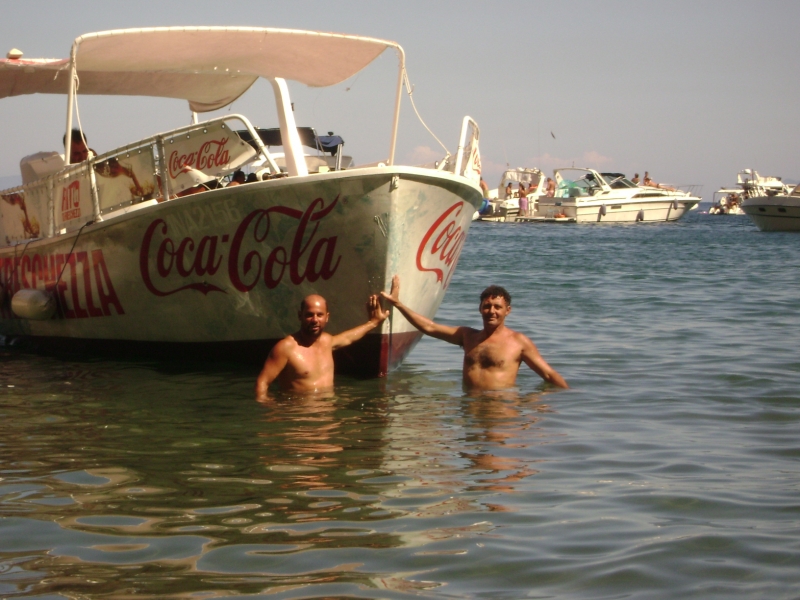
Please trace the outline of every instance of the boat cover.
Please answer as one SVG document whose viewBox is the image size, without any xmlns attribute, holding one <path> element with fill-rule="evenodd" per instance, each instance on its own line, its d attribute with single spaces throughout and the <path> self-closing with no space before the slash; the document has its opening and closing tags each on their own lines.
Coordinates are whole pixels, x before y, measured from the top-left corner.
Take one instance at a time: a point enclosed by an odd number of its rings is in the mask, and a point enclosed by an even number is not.
<svg viewBox="0 0 800 600">
<path fill-rule="evenodd" d="M 135 95 L 188 99 L 192 111 L 204 112 L 222 108 L 237 99 L 260 77 L 289 79 L 315 87 L 335 85 L 358 73 L 388 48 L 396 48 L 402 55 L 402 49 L 395 42 L 365 37 L 309 31 L 242 27 L 165 27 L 107 31 L 83 35 L 75 40 L 73 48 L 77 70 L 79 94 L 108 95 Z M 68 94 L 70 59 L 7 59 L 0 59 L 0 98 L 33 93 Z"/>
</svg>

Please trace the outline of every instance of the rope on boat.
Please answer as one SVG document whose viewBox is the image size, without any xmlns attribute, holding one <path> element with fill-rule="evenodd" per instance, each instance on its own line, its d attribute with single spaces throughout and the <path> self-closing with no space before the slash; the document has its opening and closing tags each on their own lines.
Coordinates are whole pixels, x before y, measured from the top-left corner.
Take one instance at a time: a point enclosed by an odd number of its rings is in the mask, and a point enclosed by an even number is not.
<svg viewBox="0 0 800 600">
<path fill-rule="evenodd" d="M 88 225 L 93 224 L 93 221 L 88 221 L 80 227 L 73 243 L 72 247 L 65 260 L 60 273 L 54 285 L 54 289 L 57 289 L 58 285 L 59 284 L 67 265 L 72 254 L 83 229 Z"/>
<path fill-rule="evenodd" d="M 407 73 L 407 70 L 403 69 L 403 80 L 413 109 L 416 115 L 423 126 L 440 145 L 446 153 L 445 161 L 452 155 L 447 148 L 426 124 L 422 118 L 414 102 L 413 95 L 413 87 L 410 83 Z"/>
</svg>

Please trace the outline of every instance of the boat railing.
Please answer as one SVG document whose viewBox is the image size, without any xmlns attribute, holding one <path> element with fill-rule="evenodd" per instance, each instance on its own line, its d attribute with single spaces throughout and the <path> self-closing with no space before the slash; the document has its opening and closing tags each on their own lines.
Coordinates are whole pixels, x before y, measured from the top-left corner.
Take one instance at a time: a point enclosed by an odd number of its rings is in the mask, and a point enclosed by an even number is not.
<svg viewBox="0 0 800 600">
<path fill-rule="evenodd" d="M 11 244 L 75 231 L 90 222 L 97 222 L 142 205 L 174 198 L 198 184 L 198 177 L 209 181 L 223 177 L 260 156 L 274 174 L 281 171 L 248 120 L 244 115 L 234 114 L 216 118 L 156 135 L 93 157 L 79 164 L 69 165 L 46 177 L 2 192 L 0 206 L 0 243 Z M 239 137 L 230 125 L 231 121 L 239 122 L 254 136 L 258 151 Z"/>
<path fill-rule="evenodd" d="M 685 193 L 688 195 L 699 197 L 701 196 L 703 185 L 701 184 L 682 184 L 673 186 L 677 190 Z"/>
</svg>

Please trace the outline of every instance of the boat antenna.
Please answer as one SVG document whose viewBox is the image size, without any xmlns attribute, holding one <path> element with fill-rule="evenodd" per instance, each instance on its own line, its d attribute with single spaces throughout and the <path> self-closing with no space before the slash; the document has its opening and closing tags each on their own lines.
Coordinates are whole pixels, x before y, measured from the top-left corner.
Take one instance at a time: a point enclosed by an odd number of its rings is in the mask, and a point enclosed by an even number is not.
<svg viewBox="0 0 800 600">
<path fill-rule="evenodd" d="M 410 83 L 407 73 L 407 71 L 404 67 L 403 72 L 403 80 L 412 106 L 416 115 L 421 123 L 425 128 L 440 145 L 446 153 L 445 161 L 450 158 L 451 154 L 445 145 L 441 141 L 425 123 L 415 105 L 413 97 L 413 87 Z"/>
</svg>

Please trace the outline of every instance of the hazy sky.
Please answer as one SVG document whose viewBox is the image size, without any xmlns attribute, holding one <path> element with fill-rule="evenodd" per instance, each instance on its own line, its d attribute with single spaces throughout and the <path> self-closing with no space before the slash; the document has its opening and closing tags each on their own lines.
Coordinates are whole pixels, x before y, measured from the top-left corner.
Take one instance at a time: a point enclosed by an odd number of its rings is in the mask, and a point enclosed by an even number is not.
<svg viewBox="0 0 800 600">
<path fill-rule="evenodd" d="M 464 1 L 228 1 L 51 2 L 28 0 L 21 2 L 1 1 L 0 50 L 21 49 L 27 58 L 67 58 L 72 41 L 80 34 L 118 28 L 177 25 L 243 25 L 308 29 L 366 35 L 398 41 L 404 48 L 415 100 L 424 120 L 454 154 L 462 117 L 468 113 L 480 124 L 484 175 L 493 188 L 506 165 L 546 169 L 575 165 L 634 174 L 648 169 L 656 181 L 677 184 L 702 184 L 706 201 L 717 187 L 734 185 L 737 171 L 747 167 L 788 180 L 800 180 L 798 157 L 800 81 L 793 74 L 800 56 L 800 1 L 500 1 L 486 2 Z M 386 158 L 397 60 L 389 51 L 365 71 L 338 87 L 318 89 L 292 85 L 297 123 L 343 135 L 347 150 L 360 163 Z M 190 122 L 187 104 L 178 100 L 83 98 L 79 102 L 81 119 L 92 147 L 100 152 Z M 4 144 L 0 150 L 0 176 L 16 176 L 20 157 L 41 150 L 60 150 L 67 106 L 64 97 L 39 95 L 1 100 Z M 443 151 L 417 121 L 405 96 L 398 147 L 398 162 L 415 164 L 443 156 Z M 276 126 L 273 96 L 268 85 L 258 85 L 229 109 L 247 115 L 258 126 Z"/>
</svg>

